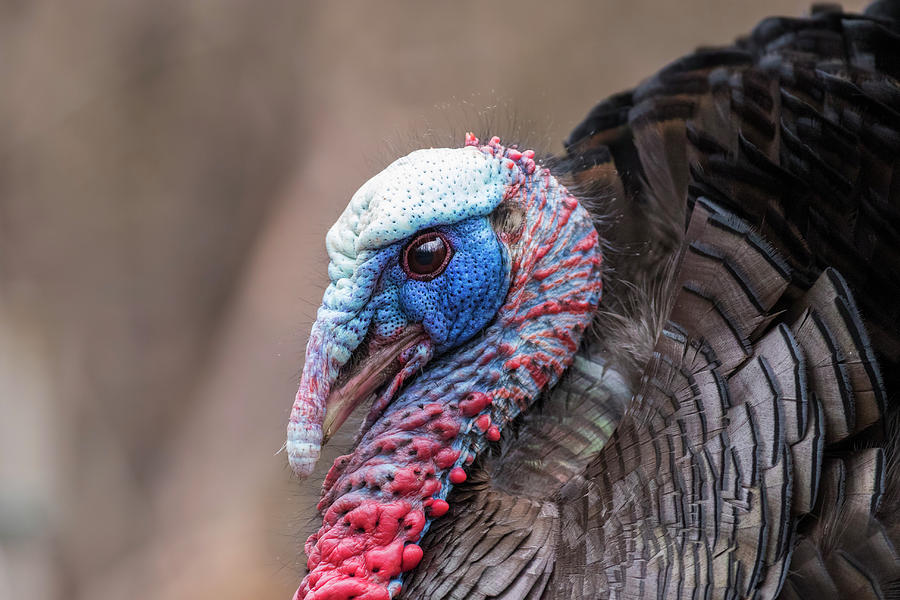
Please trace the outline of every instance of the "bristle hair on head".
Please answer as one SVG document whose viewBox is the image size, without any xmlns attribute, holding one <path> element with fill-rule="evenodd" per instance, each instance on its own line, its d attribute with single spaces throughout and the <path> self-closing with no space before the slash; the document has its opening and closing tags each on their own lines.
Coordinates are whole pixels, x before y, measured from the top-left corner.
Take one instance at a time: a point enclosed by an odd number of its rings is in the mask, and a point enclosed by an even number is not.
<svg viewBox="0 0 900 600">
<path fill-rule="evenodd" d="M 422 148 L 451 148 L 461 146 L 467 132 L 475 132 L 485 139 L 489 139 L 491 135 L 496 135 L 509 145 L 534 149 L 539 162 L 550 155 L 549 151 L 560 146 L 559 142 L 548 132 L 546 124 L 549 120 L 536 120 L 522 116 L 514 103 L 493 97 L 486 98 L 474 96 L 470 99 L 459 99 L 436 105 L 430 114 L 387 137 L 377 152 L 370 156 L 366 161 L 375 173 L 399 157 Z"/>
</svg>

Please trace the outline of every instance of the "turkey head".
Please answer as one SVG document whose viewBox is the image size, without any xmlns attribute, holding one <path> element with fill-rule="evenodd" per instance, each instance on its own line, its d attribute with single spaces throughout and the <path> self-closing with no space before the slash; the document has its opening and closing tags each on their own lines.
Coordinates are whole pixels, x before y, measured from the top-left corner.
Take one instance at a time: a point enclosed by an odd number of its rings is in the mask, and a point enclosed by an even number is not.
<svg viewBox="0 0 900 600">
<path fill-rule="evenodd" d="M 286 446 L 290 464 L 300 478 L 311 474 L 323 445 L 362 401 L 372 403 L 351 454 L 338 458 L 326 477 L 319 508 L 324 524 L 306 543 L 309 571 L 295 598 L 309 600 L 382 600 L 398 595 L 403 573 L 416 567 L 423 553 L 418 543 L 432 520 L 447 513 L 450 487 L 466 480 L 466 467 L 544 390 L 553 385 L 571 362 L 601 297 L 599 238 L 587 211 L 533 158 L 535 153 L 502 146 L 496 136 L 484 145 L 470 133 L 463 148 L 420 150 L 398 160 L 364 184 L 326 237 L 330 282 L 311 332 L 301 382 L 291 413 Z"/>
</svg>

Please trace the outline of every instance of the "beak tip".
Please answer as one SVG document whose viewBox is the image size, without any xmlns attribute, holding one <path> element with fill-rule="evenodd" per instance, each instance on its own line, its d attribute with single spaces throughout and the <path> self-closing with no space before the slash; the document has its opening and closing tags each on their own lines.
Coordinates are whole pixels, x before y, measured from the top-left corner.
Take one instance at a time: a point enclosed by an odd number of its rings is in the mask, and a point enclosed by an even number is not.
<svg viewBox="0 0 900 600">
<path fill-rule="evenodd" d="M 319 459 L 321 447 L 320 444 L 291 442 L 290 439 L 287 444 L 288 461 L 294 473 L 301 479 L 306 479 L 312 474 Z"/>
</svg>

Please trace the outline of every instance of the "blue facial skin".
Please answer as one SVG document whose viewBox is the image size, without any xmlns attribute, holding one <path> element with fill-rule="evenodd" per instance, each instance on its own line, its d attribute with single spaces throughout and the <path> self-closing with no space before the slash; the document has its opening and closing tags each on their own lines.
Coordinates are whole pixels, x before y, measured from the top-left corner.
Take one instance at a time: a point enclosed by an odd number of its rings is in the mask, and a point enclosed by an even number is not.
<svg viewBox="0 0 900 600">
<path fill-rule="evenodd" d="M 440 354 L 465 342 L 486 326 L 496 314 L 504 299 L 509 287 L 510 267 L 507 250 L 498 239 L 486 217 L 474 217 L 452 225 L 433 228 L 445 236 L 454 253 L 442 274 L 429 281 L 411 280 L 399 262 L 403 249 L 415 236 L 382 250 L 394 254 L 387 262 L 371 303 L 375 308 L 371 327 L 377 339 L 391 339 L 400 333 L 404 326 L 421 323 L 433 343 L 435 354 Z"/>
</svg>

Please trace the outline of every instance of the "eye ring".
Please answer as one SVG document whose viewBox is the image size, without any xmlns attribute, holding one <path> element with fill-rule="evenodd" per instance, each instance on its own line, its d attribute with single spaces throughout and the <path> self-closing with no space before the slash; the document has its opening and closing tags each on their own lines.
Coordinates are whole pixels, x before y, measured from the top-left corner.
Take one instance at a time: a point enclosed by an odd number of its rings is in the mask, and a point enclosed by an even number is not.
<svg viewBox="0 0 900 600">
<path fill-rule="evenodd" d="M 406 274 L 412 279 L 419 281 L 431 281 L 443 272 L 453 255 L 453 249 L 448 240 L 444 235 L 436 231 L 431 231 L 420 234 L 410 241 L 402 251 L 401 264 Z"/>
</svg>

